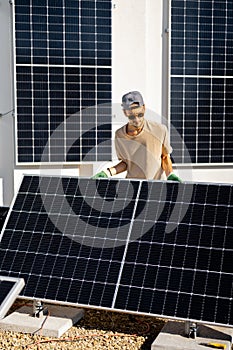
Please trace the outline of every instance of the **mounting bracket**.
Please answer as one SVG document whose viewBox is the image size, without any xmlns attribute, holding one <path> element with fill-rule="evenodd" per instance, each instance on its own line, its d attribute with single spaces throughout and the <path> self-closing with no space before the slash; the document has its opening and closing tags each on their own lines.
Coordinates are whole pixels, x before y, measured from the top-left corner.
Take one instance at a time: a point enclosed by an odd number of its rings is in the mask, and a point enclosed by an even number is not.
<svg viewBox="0 0 233 350">
<path fill-rule="evenodd" d="M 33 317 L 41 318 L 42 317 L 45 315 L 48 315 L 48 308 L 46 307 L 44 307 L 43 303 L 39 300 L 34 300 L 33 303 Z"/>
<path fill-rule="evenodd" d="M 198 328 L 197 323 L 189 321 L 186 321 L 185 324 L 185 335 L 190 338 L 195 339 L 196 339 L 197 333 Z"/>
</svg>

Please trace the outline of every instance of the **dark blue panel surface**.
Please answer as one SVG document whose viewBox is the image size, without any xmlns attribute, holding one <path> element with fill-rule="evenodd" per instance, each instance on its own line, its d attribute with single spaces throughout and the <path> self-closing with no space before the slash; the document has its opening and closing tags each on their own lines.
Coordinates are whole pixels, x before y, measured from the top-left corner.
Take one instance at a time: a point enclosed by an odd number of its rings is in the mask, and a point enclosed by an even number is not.
<svg viewBox="0 0 233 350">
<path fill-rule="evenodd" d="M 203 184 L 111 179 L 93 179 L 39 176 L 25 176 L 12 207 L 1 237 L 0 248 L 0 273 L 6 276 L 23 277 L 26 284 L 21 296 L 64 303 L 113 309 L 180 319 L 194 320 L 206 323 L 233 325 L 232 303 L 233 277 L 232 261 L 233 257 L 233 185 Z"/>
<path fill-rule="evenodd" d="M 1 290 L 0 297 L 0 304 L 2 304 L 2 303 L 5 299 L 11 290 L 15 283 L 11 281 L 4 281 L 0 280 L 0 292 Z"/>
<path fill-rule="evenodd" d="M 1 242 L 0 252 L 1 260 L 1 272 L 24 277 L 26 284 L 23 294 L 28 297 L 35 297 L 66 302 L 92 305 L 106 307 L 111 307 L 119 274 L 139 186 L 139 182 L 104 181 L 68 178 L 25 176 L 12 210 L 10 219 L 7 224 Z"/>
<path fill-rule="evenodd" d="M 141 236 L 128 245 L 126 256 L 115 305 L 115 309 L 123 309 L 131 311 L 164 315 L 172 317 L 197 320 L 218 323 L 232 323 L 231 299 L 233 284 L 232 274 L 233 270 L 231 260 L 233 256 L 233 246 L 230 242 L 233 232 L 233 220 L 231 216 L 232 212 L 233 200 L 232 186 L 181 184 L 150 183 L 149 186 L 144 182 L 141 189 L 137 209 L 144 202 L 145 206 L 143 210 L 136 214 L 133 225 L 131 235 Z M 156 222 L 152 220 L 153 214 Z M 227 293 L 229 299 L 225 298 Z"/>
<path fill-rule="evenodd" d="M 233 2 L 225 0 L 188 1 L 178 0 L 171 0 L 171 51 L 170 72 L 171 76 L 170 85 L 171 97 L 170 110 L 172 127 L 171 132 L 171 141 L 174 151 L 173 158 L 175 162 L 200 164 L 217 163 L 221 164 L 233 162 L 232 151 L 233 151 L 232 142 L 229 135 L 233 133 L 232 114 L 232 76 L 233 70 L 232 61 L 233 19 Z"/>
<path fill-rule="evenodd" d="M 101 140 L 93 130 L 108 128 L 109 134 L 111 133 L 111 109 L 103 125 L 96 122 L 97 113 L 92 110 L 92 120 L 89 124 L 90 143 L 86 146 L 86 136 L 83 137 L 82 132 L 86 133 L 82 125 L 83 121 L 83 112 L 86 108 L 111 103 L 111 0 L 98 1 L 42 1 L 24 2 L 17 0 L 14 3 L 15 27 L 16 98 L 17 136 L 17 162 L 22 163 L 107 161 L 111 159 L 111 136 L 107 141 L 105 135 Z M 79 113 L 78 122 L 74 122 L 73 134 L 65 132 L 69 129 L 69 117 Z M 104 143 L 104 151 L 99 145 Z"/>
</svg>

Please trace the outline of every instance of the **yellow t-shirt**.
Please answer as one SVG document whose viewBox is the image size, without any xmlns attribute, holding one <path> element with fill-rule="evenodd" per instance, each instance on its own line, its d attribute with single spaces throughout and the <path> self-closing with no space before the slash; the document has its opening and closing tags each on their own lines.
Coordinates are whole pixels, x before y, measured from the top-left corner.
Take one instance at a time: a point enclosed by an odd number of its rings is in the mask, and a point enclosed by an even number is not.
<svg viewBox="0 0 233 350">
<path fill-rule="evenodd" d="M 142 131 L 137 136 L 131 136 L 126 133 L 126 124 L 115 132 L 115 147 L 118 158 L 127 164 L 127 178 L 148 179 L 165 179 L 164 171 L 161 167 L 162 145 L 169 155 L 172 151 L 168 137 L 168 132 L 166 126 L 155 122 L 150 121 L 145 119 Z"/>
</svg>

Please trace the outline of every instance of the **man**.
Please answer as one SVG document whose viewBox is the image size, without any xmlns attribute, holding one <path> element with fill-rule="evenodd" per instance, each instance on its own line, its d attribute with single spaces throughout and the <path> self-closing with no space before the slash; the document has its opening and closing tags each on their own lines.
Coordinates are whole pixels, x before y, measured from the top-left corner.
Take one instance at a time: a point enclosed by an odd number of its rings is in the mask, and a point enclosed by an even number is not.
<svg viewBox="0 0 233 350">
<path fill-rule="evenodd" d="M 181 182 L 181 179 L 173 173 L 172 163 L 169 154 L 173 151 L 169 143 L 167 129 L 164 125 L 154 122 L 145 119 L 145 105 L 141 94 L 137 91 L 132 91 L 122 96 L 122 105 L 123 111 L 128 120 L 128 123 L 116 131 L 115 138 L 115 146 L 117 155 L 120 162 L 116 165 L 98 173 L 93 178 L 104 178 L 118 174 L 127 171 L 126 178 L 149 179 L 164 179 L 164 172 L 168 180 L 177 181 Z"/>
</svg>

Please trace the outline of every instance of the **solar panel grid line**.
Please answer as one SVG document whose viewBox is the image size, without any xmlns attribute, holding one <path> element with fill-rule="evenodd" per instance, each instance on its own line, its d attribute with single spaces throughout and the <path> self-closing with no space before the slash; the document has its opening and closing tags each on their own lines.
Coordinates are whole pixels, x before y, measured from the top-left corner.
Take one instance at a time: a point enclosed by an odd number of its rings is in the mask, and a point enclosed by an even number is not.
<svg viewBox="0 0 233 350">
<path fill-rule="evenodd" d="M 214 283 L 218 285 L 217 294 L 217 298 L 218 298 L 220 286 L 220 278 L 219 280 L 215 279 L 213 280 L 215 280 Z M 206 278 L 205 283 L 204 293 L 206 293 L 203 295 L 208 295 L 207 290 L 207 282 L 208 278 Z M 215 310 L 214 321 L 216 318 L 217 308 L 215 308 Z M 222 261 L 220 264 L 220 270 L 222 270 Z M 216 216 L 215 215 L 214 222 L 215 223 Z M 208 276 L 210 276 L 209 270 L 208 272 Z M 218 192 L 218 198 L 219 196 L 219 191 Z M 223 253 L 222 255 L 222 260 L 223 258 Z M 203 308 L 204 310 L 204 306 L 203 304 Z M 215 224 L 212 225 L 215 226 Z M 231 192 L 231 187 L 230 190 Z M 219 188 L 217 189 L 219 190 Z M 224 251 L 224 248 L 223 249 Z"/>
<path fill-rule="evenodd" d="M 173 293 L 181 296 L 184 295 L 191 297 L 193 296 L 197 297 L 201 297 L 203 298 L 207 297 L 215 299 L 221 299 L 227 301 L 232 301 L 232 298 L 229 298 L 224 296 L 220 297 L 216 295 L 204 294 L 195 292 L 189 293 L 191 292 L 179 291 L 174 291 L 174 289 L 173 289 L 156 288 L 156 291 L 160 292 L 165 293 L 165 299 L 163 303 L 162 304 L 162 310 L 165 309 L 166 299 L 166 294 L 169 293 Z M 134 288 L 140 291 L 145 290 L 151 292 L 154 290 L 148 287 L 142 287 L 135 285 L 130 285 L 129 283 L 129 287 Z M 178 307 L 180 307 L 179 302 L 179 300 L 177 299 L 175 312 L 172 318 L 183 319 L 179 316 L 178 311 Z M 151 312 L 148 313 L 155 316 L 161 316 L 165 317 L 169 317 L 162 311 L 160 314 Z M 188 310 L 186 318 L 191 320 L 192 318 L 190 314 L 190 310 Z M 140 296 L 137 300 L 140 305 Z M 170 269 L 166 266 L 163 268 L 168 270 Z M 190 308 L 194 306 L 190 302 Z M 118 310 L 122 311 L 126 311 L 126 308 L 125 310 L 119 309 Z M 141 312 L 139 311 L 133 311 L 139 313 Z M 152 301 L 153 303 L 153 299 L 152 297 Z M 216 320 L 212 321 L 215 322 L 215 321 Z"/>
<path fill-rule="evenodd" d="M 32 126 L 34 122 L 33 114 L 34 116 L 34 93 L 33 82 L 33 78 L 31 81 L 31 104 Z M 31 50 L 30 51 L 30 62 L 31 66 L 30 69 L 31 77 L 33 74 L 33 65 L 32 67 L 33 61 L 33 42 L 32 35 L 30 35 Z M 31 145 L 32 149 L 35 147 L 34 142 L 35 138 L 34 129 L 32 129 L 31 134 Z M 32 29 L 32 24 L 31 13 L 30 15 L 30 33 Z M 18 110 L 18 104 L 16 104 L 16 114 L 17 116 Z M 34 155 L 32 158 L 32 161 L 34 161 Z M 18 142 L 19 137 L 19 133 L 17 139 Z M 17 103 L 17 97 L 16 99 L 16 103 Z M 17 74 L 16 77 L 17 79 Z"/>
<path fill-rule="evenodd" d="M 200 64 L 200 48 L 199 50 L 200 44 L 200 34 L 199 36 L 200 30 L 200 21 L 198 21 L 198 28 L 197 45 L 197 55 L 198 59 L 197 64 L 197 76 L 199 76 Z M 197 130 L 196 135 L 196 139 L 195 141 L 197 145 L 198 143 L 198 139 L 199 137 L 198 132 L 199 134 L 198 116 L 199 103 L 199 99 L 197 98 L 196 116 L 196 130 Z M 200 2 L 198 2 L 198 11 L 197 15 L 199 19 L 200 17 Z M 197 97 L 199 94 L 199 81 L 197 77 Z M 198 151 L 196 150 L 195 155 L 196 160 L 198 156 Z"/>
<path fill-rule="evenodd" d="M 222 125 L 224 131 L 226 128 L 226 95 L 226 80 L 224 77 L 223 99 L 223 116 Z M 225 159 L 225 150 L 226 152 L 225 143 L 226 143 L 225 132 L 223 132 L 223 134 L 219 137 L 222 137 L 222 145 L 223 143 L 222 150 L 222 159 L 226 160 Z M 226 35 L 225 37 L 225 52 L 226 50 Z M 226 70 L 226 57 L 225 60 L 225 65 L 224 70 Z"/>
<path fill-rule="evenodd" d="M 197 255 L 196 255 L 197 257 L 194 268 L 194 281 L 196 276 L 197 271 L 196 271 L 198 260 L 197 261 L 198 257 L 198 250 L 200 249 L 201 243 L 201 238 L 200 236 L 199 241 L 197 247 Z M 206 284 L 207 280 L 206 278 L 204 283 L 205 283 L 204 292 L 205 294 L 206 288 Z M 191 308 L 191 304 L 189 305 L 188 314 L 190 314 Z M 193 292 L 194 285 L 193 283 L 193 287 L 191 291 L 191 295 L 195 294 Z M 203 314 L 203 310 L 204 304 L 203 302 L 202 307 L 201 314 Z M 206 192 L 205 203 L 207 202 L 207 193 L 209 192 Z M 204 211 L 206 207 L 204 205 Z M 204 217 L 203 215 L 202 220 Z"/>
<path fill-rule="evenodd" d="M 182 77 L 186 78 L 197 78 L 201 79 L 203 78 L 210 79 L 210 76 L 208 75 L 202 74 L 201 76 L 196 74 L 192 74 L 192 76 L 190 77 L 190 75 L 189 74 L 185 74 L 181 76 L 180 74 L 173 74 L 172 77 L 177 78 L 182 78 Z M 220 78 L 228 80 L 228 79 L 231 80 L 232 78 L 232 76 L 216 75 L 211 76 L 214 78 L 218 78 L 218 79 Z"/>
<path fill-rule="evenodd" d="M 182 115 L 184 114 L 185 110 L 185 98 L 184 91 L 183 89 L 182 98 Z M 184 119 L 182 122 L 182 127 L 181 136 L 183 139 L 185 125 L 184 124 Z M 184 158 L 184 153 L 182 149 L 181 155 L 182 163 Z M 184 41 L 183 56 L 185 56 L 185 39 Z M 185 30 L 184 32 L 184 40 L 185 38 Z M 185 9 L 184 7 L 184 11 L 185 13 Z M 183 74 L 185 73 L 183 70 Z"/>
<path fill-rule="evenodd" d="M 41 64 L 37 63 L 39 64 L 33 64 L 33 66 L 38 67 L 50 67 L 57 68 L 55 67 L 62 68 L 66 67 L 73 68 L 96 68 L 96 66 L 94 65 L 83 65 L 79 64 L 75 65 L 69 64 L 70 65 L 62 64 Z M 16 66 L 29 67 L 31 67 L 31 65 L 30 63 L 26 63 L 24 64 L 16 64 Z M 102 65 L 101 68 L 109 68 L 109 66 L 105 65 L 107 66 Z"/>
<path fill-rule="evenodd" d="M 169 291 L 169 284 L 171 283 L 172 277 L 172 269 L 173 263 L 175 256 L 176 252 L 175 251 L 177 246 L 179 246 L 179 244 L 177 244 L 177 234 L 174 240 L 174 241 L 170 262 L 169 271 L 167 280 L 166 289 L 166 293 L 170 292 Z M 182 218 L 182 214 L 181 205 L 180 208 L 177 214 L 178 214 L 177 221 L 175 224 L 178 222 L 180 222 L 180 218 Z M 181 203 L 184 204 L 185 202 L 185 192 L 183 192 L 182 195 L 180 205 Z M 166 303 L 166 299 L 165 297 L 164 302 L 162 312 L 164 315 L 166 313 L 165 308 Z M 177 302 L 176 307 L 174 313 L 175 317 L 177 313 L 177 307 L 178 303 Z M 178 204 L 177 201 L 176 204 Z M 156 282 L 155 283 L 156 285 Z"/>
<path fill-rule="evenodd" d="M 228 248 L 224 248 L 227 247 L 226 240 L 226 231 L 228 226 L 229 218 L 229 214 L 230 210 L 228 210 L 227 209 L 226 218 L 226 223 L 223 242 L 223 251 L 227 249 Z M 222 268 L 224 264 L 224 254 L 222 254 L 220 265 L 222 271 Z M 229 198 L 233 197 L 232 196 L 232 187 L 231 185 L 229 193 L 228 202 L 229 204 Z M 220 278 L 219 280 L 217 294 L 218 295 L 220 295 Z M 233 284 L 232 282 L 232 286 L 231 297 L 233 294 Z M 230 309 L 228 315 L 229 318 L 230 313 Z M 230 205 L 228 205 L 228 209 L 230 208 Z M 232 301 L 232 298 L 231 299 Z M 215 316 L 216 318 L 216 315 Z"/>
<path fill-rule="evenodd" d="M 226 2 L 225 12 L 224 14 L 225 22 L 224 39 L 224 76 L 227 76 L 227 46 L 227 35 L 228 19 L 228 15 L 227 17 L 228 11 L 228 2 Z M 225 119 L 225 112 L 224 114 L 224 121 Z M 224 105 L 224 110 L 225 108 L 225 103 Z"/>
<path fill-rule="evenodd" d="M 48 112 L 47 116 L 48 124 L 48 142 L 47 140 L 48 149 L 50 150 L 51 145 L 50 143 L 50 139 L 49 135 L 51 134 L 51 128 L 50 124 L 51 116 L 51 110 L 50 97 L 48 92 Z M 49 91 L 50 87 L 50 77 L 49 66 L 48 68 L 48 76 L 47 87 L 47 91 Z M 51 160 L 50 153 L 49 151 L 48 159 L 49 163 Z"/>
<path fill-rule="evenodd" d="M 214 6 L 212 7 L 211 20 L 211 50 L 210 55 L 211 59 L 210 72 L 211 77 L 213 76 L 213 41 L 214 23 Z M 213 104 L 213 82 L 211 78 L 210 82 L 210 113 L 209 117 L 210 121 L 210 130 L 212 130 L 212 122 Z M 212 134 L 210 131 L 209 140 L 209 158 L 208 162 L 211 162 L 212 144 Z"/>
<path fill-rule="evenodd" d="M 82 109 L 81 101 L 82 89 L 82 82 L 81 84 L 82 78 L 81 79 L 82 75 L 82 71 L 80 71 L 80 78 L 79 85 L 80 97 L 80 101 L 79 106 L 81 111 Z M 79 6 L 79 25 L 78 23 L 79 33 L 82 33 L 81 32 L 81 10 Z M 79 125 L 80 131 L 81 136 L 82 134 L 82 126 L 81 119 Z M 81 48 L 81 45 L 79 45 L 79 54 L 80 58 L 82 54 Z M 81 35 L 79 34 L 79 39 Z"/>
<path fill-rule="evenodd" d="M 118 278 L 116 287 L 115 292 L 113 298 L 112 304 L 112 308 L 116 307 L 115 306 L 117 296 L 120 283 L 125 261 L 127 252 L 128 245 L 131 237 L 131 233 L 133 226 L 133 222 L 136 214 L 137 206 L 138 201 L 142 184 L 140 181 L 139 186 L 136 199 L 135 198 L 135 203 L 132 215 L 132 219 L 130 225 L 128 233 L 126 240 L 124 254 L 122 258 L 122 260 Z"/>
<path fill-rule="evenodd" d="M 169 288 L 169 284 L 171 271 L 171 266 L 170 266 L 167 268 L 169 269 L 169 273 L 168 273 L 166 286 L 165 288 L 167 294 Z M 175 249 L 176 242 L 174 241 L 173 247 L 172 249 L 171 260 L 170 264 L 171 265 L 174 257 Z M 163 248 L 161 250 L 160 260 L 159 260 L 157 265 L 159 268 L 163 268 L 161 261 L 163 252 Z M 162 313 L 166 313 L 164 311 L 166 301 L 166 297 L 165 295 L 164 302 L 162 308 Z M 162 243 L 162 245 L 164 248 L 165 242 L 165 236 L 164 234 L 164 239 Z M 158 276 L 157 274 L 155 281 L 155 285 L 157 284 L 157 280 Z M 170 204 L 172 204 L 172 201 L 170 201 Z M 171 220 L 170 223 L 172 224 Z M 178 217 L 177 220 L 179 220 Z M 180 215 L 180 210 L 179 213 Z"/>
<path fill-rule="evenodd" d="M 96 30 L 97 24 L 97 18 L 96 14 L 97 10 L 95 5 L 95 50 L 97 53 L 97 34 Z M 95 94 L 96 92 L 95 98 L 97 99 L 98 84 L 97 83 L 97 68 L 95 71 L 96 78 L 95 81 Z M 98 134 L 97 136 L 98 132 L 96 128 L 95 133 L 95 140 L 99 139 L 98 138 Z M 97 113 L 95 113 L 95 114 L 96 124 L 97 122 Z M 95 0 L 95 2 L 96 4 L 96 0 Z"/>
</svg>

